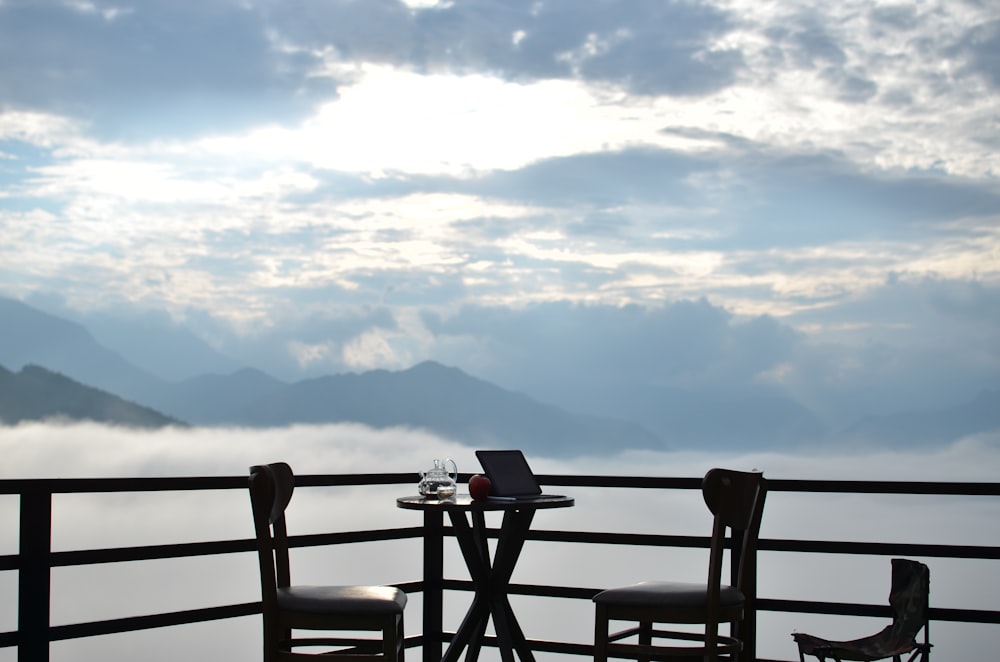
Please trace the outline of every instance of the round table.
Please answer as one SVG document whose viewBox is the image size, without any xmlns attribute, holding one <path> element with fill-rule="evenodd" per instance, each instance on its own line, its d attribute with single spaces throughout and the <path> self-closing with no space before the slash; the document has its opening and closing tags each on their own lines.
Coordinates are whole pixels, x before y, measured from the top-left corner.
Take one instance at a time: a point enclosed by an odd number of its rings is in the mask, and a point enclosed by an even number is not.
<svg viewBox="0 0 1000 662">
<path fill-rule="evenodd" d="M 515 651 L 522 662 L 533 662 L 534 658 L 510 605 L 507 589 L 536 510 L 571 507 L 575 502 L 574 498 L 558 495 L 545 495 L 519 500 L 474 500 L 468 495 L 457 495 L 446 499 L 436 499 L 419 496 L 401 497 L 396 500 L 399 508 L 424 511 L 425 515 L 447 513 L 450 519 L 474 587 L 475 594 L 471 605 L 442 659 L 446 662 L 456 662 L 464 649 L 468 648 L 466 659 L 472 661 L 478 658 L 488 621 L 492 617 L 502 661 L 512 662 Z M 503 517 L 492 562 L 489 554 L 485 512 L 502 511 Z M 427 653 L 429 648 L 425 646 L 425 662 L 430 662 Z M 424 632 L 425 640 L 430 633 Z"/>
</svg>

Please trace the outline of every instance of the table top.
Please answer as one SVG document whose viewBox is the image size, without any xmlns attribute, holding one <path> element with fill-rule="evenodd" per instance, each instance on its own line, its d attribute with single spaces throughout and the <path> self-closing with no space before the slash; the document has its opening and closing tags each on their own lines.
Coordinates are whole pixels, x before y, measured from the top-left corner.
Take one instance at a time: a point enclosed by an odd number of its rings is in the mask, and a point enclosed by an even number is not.
<svg viewBox="0 0 1000 662">
<path fill-rule="evenodd" d="M 419 510 L 430 510 L 435 509 L 469 511 L 484 511 L 531 510 L 570 507 L 575 504 L 575 498 L 561 495 L 543 495 L 527 500 L 502 500 L 498 499 L 474 500 L 467 494 L 457 494 L 453 497 L 442 499 L 427 498 L 422 496 L 410 496 L 397 498 L 397 506 L 404 509 Z"/>
</svg>

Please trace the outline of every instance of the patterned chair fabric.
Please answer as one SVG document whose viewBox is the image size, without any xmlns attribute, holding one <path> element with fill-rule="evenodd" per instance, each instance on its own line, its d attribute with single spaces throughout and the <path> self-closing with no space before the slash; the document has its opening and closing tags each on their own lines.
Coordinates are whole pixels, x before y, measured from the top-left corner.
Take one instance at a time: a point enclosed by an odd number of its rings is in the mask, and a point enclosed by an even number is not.
<svg viewBox="0 0 1000 662">
<path fill-rule="evenodd" d="M 815 656 L 822 662 L 829 658 L 837 662 L 851 661 L 868 662 L 892 658 L 893 662 L 902 662 L 902 656 L 909 654 L 908 662 L 914 662 L 919 656 L 920 662 L 929 662 L 930 648 L 928 626 L 929 584 L 929 568 L 925 564 L 907 559 L 892 559 L 892 580 L 889 601 L 893 614 L 893 622 L 875 635 L 847 641 L 833 641 L 803 633 L 792 633 L 799 650 L 800 662 L 804 662 L 806 654 Z M 923 642 L 916 641 L 921 629 L 924 633 Z"/>
</svg>

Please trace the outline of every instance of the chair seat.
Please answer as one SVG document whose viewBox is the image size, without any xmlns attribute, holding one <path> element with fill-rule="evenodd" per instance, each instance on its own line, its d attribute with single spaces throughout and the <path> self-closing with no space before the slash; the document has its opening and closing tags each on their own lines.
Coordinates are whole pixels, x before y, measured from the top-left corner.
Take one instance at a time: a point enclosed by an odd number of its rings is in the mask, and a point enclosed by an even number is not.
<svg viewBox="0 0 1000 662">
<path fill-rule="evenodd" d="M 594 603 L 623 607 L 701 608 L 707 605 L 708 588 L 705 584 L 679 582 L 647 581 L 628 586 L 615 588 L 599 592 L 593 599 Z M 742 592 L 731 586 L 722 586 L 720 590 L 720 608 L 738 607 L 744 603 L 745 598 Z"/>
<path fill-rule="evenodd" d="M 833 657 L 841 661 L 871 662 L 905 654 L 922 647 L 910 636 L 901 641 L 893 636 L 892 627 L 888 626 L 882 631 L 874 635 L 847 641 L 833 641 L 803 633 L 794 633 L 793 637 L 802 653 L 824 657 Z"/>
<path fill-rule="evenodd" d="M 325 615 L 364 616 L 379 616 L 397 614 L 402 614 L 407 601 L 407 595 L 398 588 L 386 586 L 319 586 L 301 585 L 277 589 L 277 601 L 279 609 L 283 611 L 302 612 Z"/>
</svg>

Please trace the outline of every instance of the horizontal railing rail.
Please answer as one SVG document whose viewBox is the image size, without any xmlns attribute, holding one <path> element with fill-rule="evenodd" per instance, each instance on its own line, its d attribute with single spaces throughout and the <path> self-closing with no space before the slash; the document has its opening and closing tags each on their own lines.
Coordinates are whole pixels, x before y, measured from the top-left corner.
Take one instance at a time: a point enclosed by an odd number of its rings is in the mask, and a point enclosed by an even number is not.
<svg viewBox="0 0 1000 662">
<path fill-rule="evenodd" d="M 20 498 L 19 553 L 0 555 L 0 571 L 18 571 L 18 630 L 0 633 L 0 648 L 18 647 L 18 660 L 47 661 L 50 642 L 247 616 L 260 613 L 260 601 L 56 626 L 49 624 L 51 569 L 61 567 L 245 553 L 255 550 L 254 539 L 246 539 L 62 551 L 52 551 L 52 495 L 248 489 L 246 477 L 0 479 L 0 495 L 16 495 Z M 957 544 L 880 543 L 830 540 L 791 540 L 763 538 L 760 542 L 760 552 L 817 553 L 1000 560 L 1000 547 Z M 1000 497 L 1000 483 L 807 480 L 770 480 L 771 492 Z M 553 542 L 691 548 L 708 548 L 708 537 L 587 531 L 538 530 L 529 531 L 528 539 Z M 553 487 L 617 488 L 668 490 L 695 490 L 701 487 L 701 478 L 580 475 L 540 475 L 541 484 Z M 804 601 L 760 597 L 757 604 L 760 611 L 879 617 L 891 616 L 888 605 Z M 309 547 L 421 538 L 429 534 L 423 526 L 291 536 L 291 547 Z M 296 476 L 297 488 L 351 486 L 412 485 L 413 472 Z M 930 620 L 1000 625 L 1000 610 L 930 607 Z M 589 600 L 600 588 L 594 587 L 512 584 L 511 594 Z M 583 655 L 592 653 L 590 645 L 568 642 L 529 640 L 535 651 Z M 472 591 L 471 581 L 440 578 L 436 590 Z M 397 585 L 408 593 L 427 592 L 427 576 Z M 408 647 L 424 645 L 428 632 L 406 638 Z M 452 633 L 435 633 L 436 641 L 447 641 Z M 435 608 L 435 599 L 425 596 L 425 608 Z M 441 529 L 441 536 L 453 536 L 450 525 Z M 498 530 L 489 528 L 488 535 L 495 537 Z M 488 636 L 484 643 L 495 644 Z"/>
</svg>

